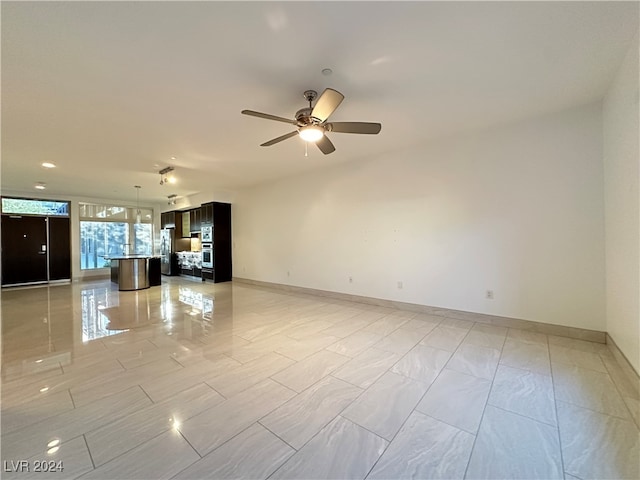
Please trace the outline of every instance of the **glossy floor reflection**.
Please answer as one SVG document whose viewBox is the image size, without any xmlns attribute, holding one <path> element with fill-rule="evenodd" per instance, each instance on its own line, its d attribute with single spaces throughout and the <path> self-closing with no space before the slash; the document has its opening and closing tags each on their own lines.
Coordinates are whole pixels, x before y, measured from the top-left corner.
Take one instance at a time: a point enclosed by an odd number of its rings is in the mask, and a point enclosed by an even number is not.
<svg viewBox="0 0 640 480">
<path fill-rule="evenodd" d="M 481 323 L 468 314 L 464 319 L 406 311 L 266 289 L 238 283 L 213 284 L 163 277 L 163 285 L 138 292 L 120 292 L 108 280 L 2 291 L 2 478 L 95 478 L 106 479 L 219 478 L 377 478 L 639 478 L 639 420 L 640 390 L 636 381 L 628 378 L 605 345 Z"/>
</svg>

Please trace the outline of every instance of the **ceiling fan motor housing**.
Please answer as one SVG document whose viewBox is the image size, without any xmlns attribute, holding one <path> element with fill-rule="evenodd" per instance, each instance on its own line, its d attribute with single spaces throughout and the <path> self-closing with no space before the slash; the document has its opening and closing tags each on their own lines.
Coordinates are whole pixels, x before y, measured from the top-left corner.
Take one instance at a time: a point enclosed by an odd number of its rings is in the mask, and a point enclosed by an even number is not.
<svg viewBox="0 0 640 480">
<path fill-rule="evenodd" d="M 312 111 L 312 107 L 307 107 L 301 109 L 296 112 L 295 116 L 298 126 L 301 127 L 310 125 L 315 124 L 320 124 L 319 120 L 311 116 Z"/>
<path fill-rule="evenodd" d="M 317 92 L 313 90 L 308 90 L 303 93 L 304 98 L 310 103 L 317 98 Z"/>
</svg>

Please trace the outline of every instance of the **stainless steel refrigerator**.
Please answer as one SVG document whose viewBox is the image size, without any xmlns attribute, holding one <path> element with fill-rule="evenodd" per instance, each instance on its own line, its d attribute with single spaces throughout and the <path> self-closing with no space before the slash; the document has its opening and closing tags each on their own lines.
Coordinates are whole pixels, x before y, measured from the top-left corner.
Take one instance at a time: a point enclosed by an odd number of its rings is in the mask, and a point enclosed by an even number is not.
<svg viewBox="0 0 640 480">
<path fill-rule="evenodd" d="M 165 275 L 177 275 L 178 273 L 177 256 L 175 252 L 176 245 L 175 244 L 175 229 L 162 229 L 160 237 L 161 242 L 160 246 L 161 264 L 161 273 Z"/>
</svg>

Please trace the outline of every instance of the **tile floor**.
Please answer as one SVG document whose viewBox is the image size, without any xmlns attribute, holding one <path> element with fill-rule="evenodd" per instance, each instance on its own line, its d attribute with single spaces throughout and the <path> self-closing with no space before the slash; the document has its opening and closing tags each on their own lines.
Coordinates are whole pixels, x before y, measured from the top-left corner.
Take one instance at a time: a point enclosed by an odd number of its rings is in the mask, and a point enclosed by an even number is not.
<svg viewBox="0 0 640 480">
<path fill-rule="evenodd" d="M 639 478 L 640 443 L 638 430 L 640 393 L 637 382 L 628 380 L 605 345 L 476 322 L 266 289 L 239 283 L 214 284 L 164 277 L 162 286 L 138 292 L 120 292 L 108 280 L 2 291 L 2 478 L 198 479 L 209 478 L 279 479 L 522 478 L 552 479 Z"/>
</svg>

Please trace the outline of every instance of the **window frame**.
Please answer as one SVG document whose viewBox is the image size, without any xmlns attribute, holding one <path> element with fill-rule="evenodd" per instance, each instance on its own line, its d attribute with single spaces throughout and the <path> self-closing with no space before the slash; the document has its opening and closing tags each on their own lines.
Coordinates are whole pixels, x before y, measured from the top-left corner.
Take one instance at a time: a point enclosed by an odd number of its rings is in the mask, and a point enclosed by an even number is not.
<svg viewBox="0 0 640 480">
<path fill-rule="evenodd" d="M 90 267 L 83 266 L 83 258 L 85 246 L 85 239 L 83 236 L 83 222 L 125 224 L 126 228 L 125 235 L 125 243 L 122 244 L 123 252 L 119 255 L 136 255 L 151 256 L 153 252 L 154 241 L 153 218 L 154 213 L 153 208 L 145 208 L 125 206 L 112 204 L 103 204 L 88 202 L 79 202 L 78 210 L 79 214 L 79 265 L 81 271 L 99 270 L 100 269 L 109 268 L 109 265 Z M 136 225 L 149 225 L 149 240 L 146 247 L 146 251 L 137 253 L 137 249 L 136 245 L 139 238 L 136 234 Z M 105 251 L 103 257 L 116 256 L 112 253 Z M 137 221 L 138 211 L 141 211 L 140 222 Z M 126 245 L 128 247 L 127 251 L 123 250 Z M 108 214 L 109 210 L 112 214 Z"/>
</svg>

